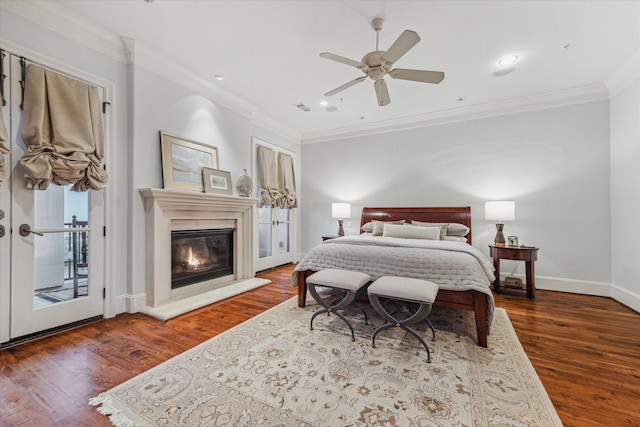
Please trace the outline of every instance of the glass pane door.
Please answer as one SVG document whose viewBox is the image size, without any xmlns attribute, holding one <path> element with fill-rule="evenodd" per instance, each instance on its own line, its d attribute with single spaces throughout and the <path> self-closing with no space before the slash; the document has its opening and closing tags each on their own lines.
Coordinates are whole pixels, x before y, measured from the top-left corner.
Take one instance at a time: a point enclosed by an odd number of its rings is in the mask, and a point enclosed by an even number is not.
<svg viewBox="0 0 640 427">
<path fill-rule="evenodd" d="M 10 132 L 11 154 L 11 217 L 10 254 L 11 262 L 10 285 L 10 315 L 9 340 L 102 315 L 104 304 L 103 296 L 104 262 L 104 191 L 70 192 L 70 186 L 58 186 L 53 183 L 44 190 L 34 190 L 27 187 L 19 161 L 27 149 L 20 136 L 20 122 L 22 113 L 19 107 L 21 93 L 19 79 L 11 78 L 11 121 Z M 11 76 L 20 76 L 20 66 L 18 58 L 11 56 Z"/>
</svg>

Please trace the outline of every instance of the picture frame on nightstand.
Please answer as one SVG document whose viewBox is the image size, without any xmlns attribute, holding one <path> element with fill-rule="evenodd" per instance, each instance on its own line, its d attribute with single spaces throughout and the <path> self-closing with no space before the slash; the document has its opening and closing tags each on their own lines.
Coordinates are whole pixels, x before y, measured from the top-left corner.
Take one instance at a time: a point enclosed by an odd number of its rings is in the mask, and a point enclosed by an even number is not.
<svg viewBox="0 0 640 427">
<path fill-rule="evenodd" d="M 518 237 L 516 236 L 508 236 L 507 241 L 509 246 L 518 246 Z"/>
</svg>

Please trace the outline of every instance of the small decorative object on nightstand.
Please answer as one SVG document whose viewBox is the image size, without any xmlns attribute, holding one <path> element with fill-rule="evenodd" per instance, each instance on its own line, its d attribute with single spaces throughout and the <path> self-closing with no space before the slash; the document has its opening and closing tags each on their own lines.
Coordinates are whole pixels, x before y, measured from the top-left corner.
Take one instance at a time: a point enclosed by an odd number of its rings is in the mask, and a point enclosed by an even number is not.
<svg viewBox="0 0 640 427">
<path fill-rule="evenodd" d="M 494 291 L 500 294 L 500 260 L 503 259 L 521 261 L 525 261 L 527 297 L 533 299 L 535 298 L 535 282 L 534 263 L 537 259 L 538 248 L 530 246 L 507 246 L 489 245 L 490 250 L 490 254 L 493 260 L 495 271 Z"/>
</svg>

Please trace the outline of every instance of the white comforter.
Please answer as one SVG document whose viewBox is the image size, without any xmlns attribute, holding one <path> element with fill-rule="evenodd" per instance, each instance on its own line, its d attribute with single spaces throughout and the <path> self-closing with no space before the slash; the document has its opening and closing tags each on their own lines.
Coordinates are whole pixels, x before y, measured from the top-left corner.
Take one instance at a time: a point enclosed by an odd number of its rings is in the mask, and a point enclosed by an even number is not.
<svg viewBox="0 0 640 427">
<path fill-rule="evenodd" d="M 295 268 L 292 279 L 297 285 L 297 271 L 311 270 L 316 271 L 329 268 L 333 268 L 364 272 L 374 279 L 387 275 L 424 279 L 438 284 L 441 289 L 456 290 L 476 290 L 489 295 L 489 325 L 493 310 L 493 297 L 489 286 L 495 278 L 493 266 L 482 252 L 467 243 L 458 242 L 371 236 L 367 233 L 356 236 L 349 236 L 328 240 L 308 252 Z"/>
</svg>

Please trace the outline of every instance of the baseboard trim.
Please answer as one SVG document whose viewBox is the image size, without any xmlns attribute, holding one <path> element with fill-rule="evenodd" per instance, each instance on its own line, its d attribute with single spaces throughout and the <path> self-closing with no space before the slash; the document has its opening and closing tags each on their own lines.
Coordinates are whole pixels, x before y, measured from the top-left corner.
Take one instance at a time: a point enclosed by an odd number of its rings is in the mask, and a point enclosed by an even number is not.
<svg viewBox="0 0 640 427">
<path fill-rule="evenodd" d="M 639 313 L 640 313 L 640 295 L 636 293 L 632 292 L 617 285 L 613 284 L 611 286 L 611 297 L 622 304 L 626 306 Z"/>
</svg>

